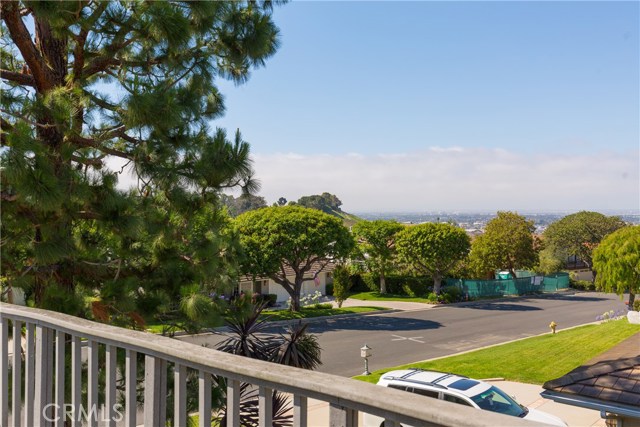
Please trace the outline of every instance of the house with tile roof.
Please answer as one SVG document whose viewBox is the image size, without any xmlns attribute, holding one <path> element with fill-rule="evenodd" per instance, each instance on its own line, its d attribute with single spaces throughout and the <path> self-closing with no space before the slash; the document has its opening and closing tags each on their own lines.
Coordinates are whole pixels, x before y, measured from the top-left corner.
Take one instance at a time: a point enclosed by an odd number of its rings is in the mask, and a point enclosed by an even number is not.
<svg viewBox="0 0 640 427">
<path fill-rule="evenodd" d="M 640 427 L 640 332 L 617 346 L 594 359 L 559 378 L 546 382 L 542 387 L 546 390 L 541 393 L 542 397 L 553 400 L 559 403 L 592 409 L 599 410 L 608 427 Z"/>
<path fill-rule="evenodd" d="M 250 276 L 246 275 L 240 277 L 238 287 L 238 292 L 243 292 L 248 295 L 259 294 L 275 294 L 277 297 L 277 302 L 280 303 L 287 301 L 290 296 L 284 288 L 274 280 L 268 277 L 260 276 L 254 278 Z M 332 273 L 336 265 L 332 262 L 314 262 L 310 270 L 305 273 L 301 291 L 301 295 L 313 294 L 318 290 L 322 295 L 326 295 L 326 285 L 332 283 Z M 293 281 L 295 277 L 295 273 L 292 268 L 287 266 L 283 268 L 286 277 Z"/>
</svg>

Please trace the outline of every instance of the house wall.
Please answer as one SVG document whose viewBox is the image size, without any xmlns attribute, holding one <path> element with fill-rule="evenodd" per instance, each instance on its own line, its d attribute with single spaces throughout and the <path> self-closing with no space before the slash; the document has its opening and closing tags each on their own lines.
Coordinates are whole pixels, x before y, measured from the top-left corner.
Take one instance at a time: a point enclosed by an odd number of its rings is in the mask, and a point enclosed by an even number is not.
<svg viewBox="0 0 640 427">
<path fill-rule="evenodd" d="M 323 272 L 318 275 L 317 282 L 318 284 L 312 280 L 307 280 L 303 282 L 301 293 L 302 295 L 311 294 L 318 290 L 322 295 L 326 295 L 327 273 Z M 289 299 L 289 295 L 283 287 L 271 279 L 269 279 L 265 285 L 261 286 L 261 291 L 258 293 L 267 294 L 273 294 L 277 295 L 277 302 L 285 302 Z M 239 291 L 249 295 L 253 294 L 254 291 L 252 282 L 245 281 L 239 283 Z M 293 282 L 295 276 L 288 276 L 288 279 Z"/>
</svg>

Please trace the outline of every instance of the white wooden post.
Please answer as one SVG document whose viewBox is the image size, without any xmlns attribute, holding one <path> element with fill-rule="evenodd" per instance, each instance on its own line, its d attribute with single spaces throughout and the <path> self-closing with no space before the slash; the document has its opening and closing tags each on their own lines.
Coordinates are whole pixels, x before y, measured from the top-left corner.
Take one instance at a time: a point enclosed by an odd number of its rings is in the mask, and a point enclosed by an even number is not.
<svg viewBox="0 0 640 427">
<path fill-rule="evenodd" d="M 12 408 L 13 426 L 21 426 L 22 380 L 22 321 L 13 320 L 13 359 L 12 364 L 13 368 L 12 375 Z"/>
<path fill-rule="evenodd" d="M 145 358 L 145 379 L 144 426 L 164 426 L 166 422 L 166 362 L 162 359 L 146 355 Z"/>
<path fill-rule="evenodd" d="M 240 405 L 240 382 L 236 380 L 228 379 L 227 386 L 227 427 L 234 427 L 239 425 L 240 423 L 239 409 Z"/>
<path fill-rule="evenodd" d="M 106 370 L 105 393 L 105 415 L 104 419 L 108 427 L 115 427 L 115 411 L 117 403 L 116 400 L 116 363 L 117 347 L 111 345 L 107 345 L 105 354 Z"/>
<path fill-rule="evenodd" d="M 176 363 L 174 366 L 174 427 L 186 427 L 187 423 L 186 394 L 186 384 L 187 372 L 185 366 Z"/>
<path fill-rule="evenodd" d="M 8 325 L 9 319 L 0 316 L 0 424 L 3 426 L 8 426 L 8 392 L 9 388 L 8 367 Z"/>
<path fill-rule="evenodd" d="M 208 372 L 200 370 L 199 373 L 199 427 L 210 427 L 211 423 L 211 411 L 212 407 L 211 402 L 211 382 L 210 375 Z"/>
<path fill-rule="evenodd" d="M 330 406 L 330 427 L 357 427 L 358 423 L 357 411 L 350 408 L 343 407 L 332 403 Z"/>
<path fill-rule="evenodd" d="M 259 408 L 258 406 L 259 413 L 259 425 L 264 426 L 272 426 L 273 408 L 273 390 L 269 388 L 265 387 L 259 387 Z"/>
<path fill-rule="evenodd" d="M 87 406 L 86 411 L 88 415 L 88 423 L 89 427 L 97 427 L 98 423 L 98 409 L 99 411 L 98 402 L 98 354 L 99 346 L 98 342 L 90 340 L 88 343 L 88 374 L 87 397 Z"/>
<path fill-rule="evenodd" d="M 307 397 L 295 394 L 293 398 L 294 410 L 294 417 L 293 419 L 294 427 L 307 427 L 308 417 L 307 413 L 308 409 Z"/>
<path fill-rule="evenodd" d="M 82 401 L 82 369 L 81 346 L 81 340 L 79 336 L 72 335 L 71 340 L 71 396 L 72 414 L 71 427 L 81 427 L 80 413 L 80 409 Z"/>
<path fill-rule="evenodd" d="M 56 331 L 55 358 L 55 419 L 55 427 L 63 427 L 65 424 L 65 374 L 65 346 L 66 334 L 60 331 Z"/>
<path fill-rule="evenodd" d="M 53 349 L 51 345 L 51 330 L 45 327 L 38 325 L 36 327 L 36 356 L 35 383 L 34 422 L 41 427 L 49 426 L 54 418 L 49 404 L 52 403 L 52 391 L 53 385 L 52 376 Z"/>
<path fill-rule="evenodd" d="M 32 323 L 27 323 L 26 326 L 25 361 L 25 398 L 24 402 L 25 410 L 25 426 L 34 426 L 35 380 L 35 325 Z"/>
<path fill-rule="evenodd" d="M 125 427 L 136 427 L 137 423 L 136 417 L 137 409 L 136 386 L 137 388 L 137 352 L 132 350 L 126 349 L 125 384 Z"/>
</svg>

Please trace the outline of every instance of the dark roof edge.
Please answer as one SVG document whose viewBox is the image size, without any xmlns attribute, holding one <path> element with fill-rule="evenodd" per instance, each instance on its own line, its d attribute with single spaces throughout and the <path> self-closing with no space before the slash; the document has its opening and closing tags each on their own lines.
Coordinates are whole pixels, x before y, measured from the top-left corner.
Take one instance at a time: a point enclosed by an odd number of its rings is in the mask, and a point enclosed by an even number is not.
<svg viewBox="0 0 640 427">
<path fill-rule="evenodd" d="M 587 379 L 608 374 L 615 371 L 631 368 L 640 365 L 640 356 L 614 360 L 604 360 L 589 366 L 585 365 L 579 367 L 571 371 L 567 374 L 559 378 L 548 381 L 543 384 L 543 388 L 549 390 L 557 387 L 561 387 Z"/>
<path fill-rule="evenodd" d="M 613 414 L 622 415 L 638 418 L 640 419 L 640 408 L 634 406 L 619 404 L 614 404 L 601 400 L 584 397 L 575 394 L 571 394 L 556 392 L 546 390 L 540 393 L 541 396 L 559 403 L 580 407 L 596 410 L 609 412 Z"/>
</svg>

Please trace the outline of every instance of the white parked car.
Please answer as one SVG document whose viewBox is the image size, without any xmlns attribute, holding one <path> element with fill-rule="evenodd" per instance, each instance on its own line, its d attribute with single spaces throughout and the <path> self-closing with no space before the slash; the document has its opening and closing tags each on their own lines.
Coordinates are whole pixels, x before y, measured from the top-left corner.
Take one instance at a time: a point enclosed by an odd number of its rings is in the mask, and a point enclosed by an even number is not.
<svg viewBox="0 0 640 427">
<path fill-rule="evenodd" d="M 528 420 L 560 427 L 567 427 L 566 423 L 557 417 L 535 409 L 529 409 L 518 403 L 503 391 L 489 383 L 454 374 L 414 369 L 389 371 L 381 377 L 377 384 L 383 386 L 407 391 L 431 398 L 439 399 L 481 409 L 518 417 Z M 384 425 L 384 419 L 370 414 L 364 414 L 363 423 L 365 427 L 376 427 Z"/>
</svg>

